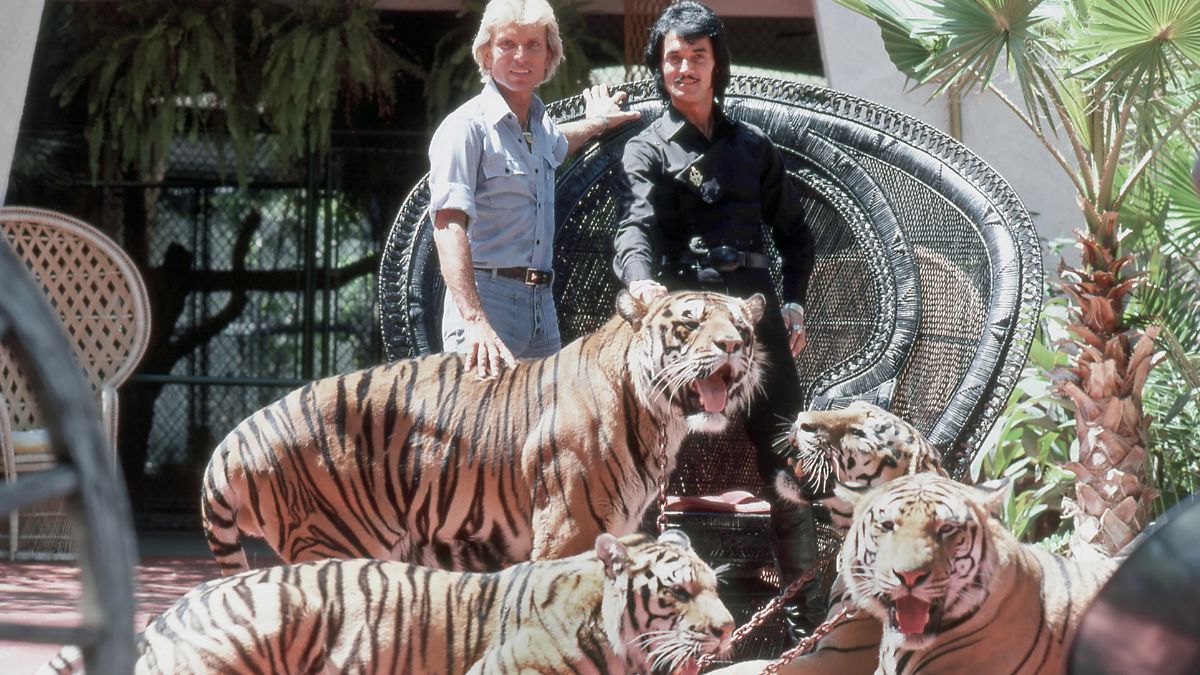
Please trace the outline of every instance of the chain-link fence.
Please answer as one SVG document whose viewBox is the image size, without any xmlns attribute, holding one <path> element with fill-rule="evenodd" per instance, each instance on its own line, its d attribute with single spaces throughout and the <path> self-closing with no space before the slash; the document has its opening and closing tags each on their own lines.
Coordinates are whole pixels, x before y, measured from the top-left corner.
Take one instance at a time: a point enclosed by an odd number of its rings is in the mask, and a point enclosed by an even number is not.
<svg viewBox="0 0 1200 675">
<path fill-rule="evenodd" d="M 73 182 L 56 197 L 28 190 L 13 199 L 79 214 L 119 240 L 133 255 L 151 290 L 155 335 L 140 370 L 121 391 L 121 455 L 142 525 L 194 527 L 200 474 L 218 440 L 247 415 L 297 385 L 328 374 L 347 372 L 379 362 L 382 354 L 375 319 L 377 253 L 399 202 L 426 167 L 424 130 L 416 131 L 338 133 L 330 156 L 283 171 L 272 164 L 269 139 L 257 151 L 246 186 L 238 188 L 220 167 L 218 147 L 203 140 L 177 140 L 162 179 L 156 182 Z M 25 129 L 21 145 L 50 153 L 82 153 L 80 136 L 60 130 Z"/>
</svg>

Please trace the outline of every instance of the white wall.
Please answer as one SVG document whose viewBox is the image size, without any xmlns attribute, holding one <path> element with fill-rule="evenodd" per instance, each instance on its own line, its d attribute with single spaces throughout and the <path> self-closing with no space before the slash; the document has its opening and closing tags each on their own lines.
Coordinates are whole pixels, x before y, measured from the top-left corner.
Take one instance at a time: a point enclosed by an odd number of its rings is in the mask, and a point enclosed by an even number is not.
<svg viewBox="0 0 1200 675">
<path fill-rule="evenodd" d="M 4 15 L 4 26 L 0 33 L 0 204 L 4 204 L 13 157 L 13 151 L 17 138 L 43 6 L 43 0 L 5 0 Z"/>
<path fill-rule="evenodd" d="M 999 172 L 1012 186 L 1033 216 L 1034 224 L 1043 240 L 1070 236 L 1073 229 L 1084 226 L 1072 183 L 1041 143 L 1007 107 L 992 94 L 972 94 L 962 101 L 962 142 Z M 892 64 L 884 49 L 878 26 L 871 20 L 828 0 L 816 0 L 815 13 L 824 67 L 830 87 L 888 106 L 918 118 L 946 132 L 950 133 L 950 116 L 947 98 L 941 97 L 929 100 L 931 89 L 927 87 L 911 90 L 911 84 Z M 1000 86 L 1019 102 L 1019 92 L 1009 78 L 1003 76 Z M 1058 256 L 1044 257 L 1048 278 L 1053 279 Z M 1070 247 L 1066 252 L 1075 255 Z"/>
</svg>

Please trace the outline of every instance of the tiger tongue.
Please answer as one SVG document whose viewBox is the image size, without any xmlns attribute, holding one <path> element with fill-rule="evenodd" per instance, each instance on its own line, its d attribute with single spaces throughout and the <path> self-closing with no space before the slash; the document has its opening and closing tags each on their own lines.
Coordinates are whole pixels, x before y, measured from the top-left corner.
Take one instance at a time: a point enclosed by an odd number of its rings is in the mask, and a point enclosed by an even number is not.
<svg viewBox="0 0 1200 675">
<path fill-rule="evenodd" d="M 726 380 L 719 371 L 706 378 L 693 380 L 693 385 L 700 399 L 700 403 L 707 413 L 718 413 L 724 410 L 727 400 Z"/>
<path fill-rule="evenodd" d="M 896 621 L 901 632 L 905 634 L 919 634 L 923 633 L 930 617 L 930 603 L 911 595 L 895 599 Z"/>
</svg>

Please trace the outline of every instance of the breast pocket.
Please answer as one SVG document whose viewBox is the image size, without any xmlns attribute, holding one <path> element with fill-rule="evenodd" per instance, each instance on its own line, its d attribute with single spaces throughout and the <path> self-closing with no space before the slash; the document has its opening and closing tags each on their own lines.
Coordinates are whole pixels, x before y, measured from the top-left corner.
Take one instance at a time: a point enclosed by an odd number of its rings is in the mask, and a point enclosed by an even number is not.
<svg viewBox="0 0 1200 675">
<path fill-rule="evenodd" d="M 501 209 L 519 208 L 530 204 L 533 199 L 533 185 L 526 169 L 517 159 L 504 153 L 486 154 L 482 166 L 484 178 L 481 197 L 494 208 Z"/>
</svg>

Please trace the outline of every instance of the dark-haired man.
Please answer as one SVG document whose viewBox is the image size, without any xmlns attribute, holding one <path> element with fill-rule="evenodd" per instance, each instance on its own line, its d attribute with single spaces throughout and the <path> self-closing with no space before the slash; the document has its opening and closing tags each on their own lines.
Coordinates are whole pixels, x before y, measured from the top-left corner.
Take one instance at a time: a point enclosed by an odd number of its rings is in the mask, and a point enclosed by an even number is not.
<svg viewBox="0 0 1200 675">
<path fill-rule="evenodd" d="M 726 117 L 718 102 L 730 79 L 730 57 L 721 20 L 707 7 L 694 1 L 671 4 L 656 21 L 644 53 L 645 63 L 658 74 L 659 93 L 669 101 L 661 117 L 628 142 L 624 151 L 621 220 L 615 239 L 614 270 L 635 297 L 647 302 L 671 289 L 711 289 L 741 297 L 763 292 L 770 304 L 757 330 L 772 365 L 767 371 L 763 395 L 752 408 L 745 427 L 757 450 L 759 470 L 770 487 L 785 464 L 771 448 L 787 420 L 794 419 L 800 407 L 800 382 L 792 359 L 807 343 L 802 305 L 814 259 L 812 241 L 795 189 L 791 187 L 778 150 L 760 129 Z M 811 512 L 772 496 L 772 519 L 780 544 L 777 552 L 785 581 L 795 578 L 815 560 L 815 532 Z M 782 260 L 784 305 L 780 306 L 765 253 L 768 226 Z M 794 628 L 820 620 L 824 607 L 808 607 L 803 617 L 796 605 L 788 612 Z"/>
</svg>

